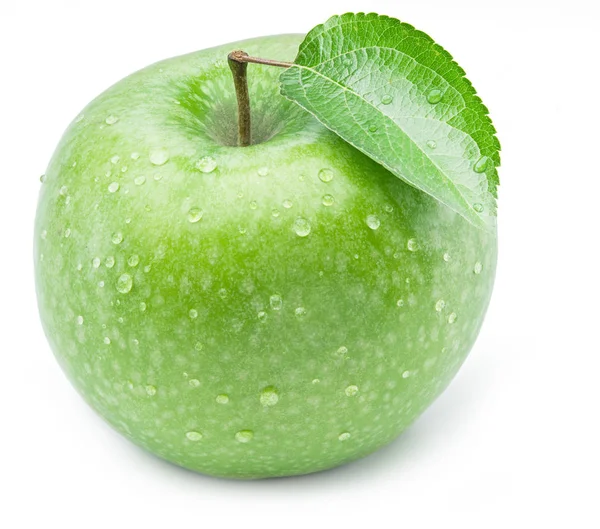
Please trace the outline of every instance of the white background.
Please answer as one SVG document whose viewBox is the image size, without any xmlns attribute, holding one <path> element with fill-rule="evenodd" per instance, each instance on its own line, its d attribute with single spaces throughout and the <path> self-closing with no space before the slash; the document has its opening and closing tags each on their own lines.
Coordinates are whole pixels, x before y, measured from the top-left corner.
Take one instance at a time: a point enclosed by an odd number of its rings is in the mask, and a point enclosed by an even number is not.
<svg viewBox="0 0 600 529">
<path fill-rule="evenodd" d="M 449 0 L 359 1 L 220 1 L 198 0 L 128 1 L 0 0 L 0 416 L 0 528 L 246 527 L 321 527 L 600 528 L 598 504 L 600 467 L 600 360 L 599 215 L 600 173 L 598 161 L 600 104 L 598 19 L 590 2 Z M 500 199 L 500 258 L 494 296 L 483 331 L 464 368 L 444 395 L 397 441 L 368 458 L 332 471 L 304 477 L 239 483 L 197 475 L 162 462 L 128 443 L 96 417 L 76 394 L 60 370 L 46 342 L 38 320 L 33 282 L 32 237 L 39 179 L 64 129 L 81 108 L 104 88 L 133 71 L 160 59 L 244 38 L 274 33 L 304 32 L 336 13 L 364 10 L 398 17 L 427 32 L 457 58 L 489 108 L 503 146 Z"/>
</svg>

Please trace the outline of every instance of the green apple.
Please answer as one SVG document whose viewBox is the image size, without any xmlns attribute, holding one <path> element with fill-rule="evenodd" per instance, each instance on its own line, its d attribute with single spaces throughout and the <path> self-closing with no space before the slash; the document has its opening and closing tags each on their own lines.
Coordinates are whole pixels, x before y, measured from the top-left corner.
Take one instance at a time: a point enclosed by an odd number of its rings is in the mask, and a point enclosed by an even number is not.
<svg viewBox="0 0 600 529">
<path fill-rule="evenodd" d="M 435 200 L 410 187 L 278 94 L 279 69 L 257 65 L 249 66 L 254 145 L 237 148 L 236 98 L 226 54 L 239 47 L 253 55 L 292 60 L 302 37 L 289 35 L 249 40 L 178 57 L 151 66 L 119 82 L 90 103 L 69 127 L 50 162 L 40 195 L 35 234 L 36 283 L 42 322 L 53 352 L 78 392 L 104 419 L 133 442 L 173 463 L 211 475 L 246 478 L 303 474 L 333 467 L 370 453 L 394 439 L 444 390 L 463 362 L 478 334 L 492 291 L 496 259 L 496 233 L 479 230 Z"/>
</svg>

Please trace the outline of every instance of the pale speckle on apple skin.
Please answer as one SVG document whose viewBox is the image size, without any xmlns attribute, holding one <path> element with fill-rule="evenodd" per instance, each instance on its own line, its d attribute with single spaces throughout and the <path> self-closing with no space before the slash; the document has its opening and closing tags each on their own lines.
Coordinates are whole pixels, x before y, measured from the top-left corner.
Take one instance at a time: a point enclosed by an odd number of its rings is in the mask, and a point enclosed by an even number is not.
<svg viewBox="0 0 600 529">
<path fill-rule="evenodd" d="M 254 161 L 244 151 L 221 146 L 195 122 L 199 98 L 231 92 L 226 56 L 232 45 L 162 62 L 163 76 L 155 78 L 156 64 L 110 88 L 108 99 L 93 102 L 67 132 L 45 175 L 36 222 L 36 277 L 42 321 L 54 352 L 70 379 L 93 408 L 129 439 L 172 462 L 208 474 L 244 478 L 300 474 L 329 468 L 368 454 L 397 436 L 440 394 L 460 367 L 476 338 L 494 284 L 496 235 L 480 232 L 436 202 L 406 186 L 313 121 L 302 116 L 262 146 L 265 155 Z M 252 76 L 255 112 L 277 113 L 277 69 L 265 70 L 264 77 Z M 292 59 L 300 37 L 290 36 L 239 45 L 252 53 Z M 171 125 L 154 115 L 135 126 L 147 105 L 170 105 Z M 97 126 L 113 114 L 119 120 L 101 131 L 114 140 L 105 151 L 97 146 Z M 202 80 L 202 70 L 218 61 L 223 74 L 204 81 L 202 93 L 189 94 Z M 122 90 L 140 98 L 120 108 L 114 97 Z M 293 225 L 301 217 L 311 226 L 308 235 L 299 237 Z M 159 101 L 134 88 L 151 84 Z M 202 209 L 202 221 L 189 222 L 191 208 Z M 205 156 L 219 162 L 213 170 L 209 159 L 201 169 L 195 165 Z M 279 266 L 275 256 L 286 254 L 288 266 Z M 116 233 L 123 235 L 119 243 L 111 241 Z M 179 83 L 164 84 L 173 75 Z M 165 126 L 174 127 L 165 140 Z M 432 310 L 443 299 L 442 311 Z"/>
</svg>

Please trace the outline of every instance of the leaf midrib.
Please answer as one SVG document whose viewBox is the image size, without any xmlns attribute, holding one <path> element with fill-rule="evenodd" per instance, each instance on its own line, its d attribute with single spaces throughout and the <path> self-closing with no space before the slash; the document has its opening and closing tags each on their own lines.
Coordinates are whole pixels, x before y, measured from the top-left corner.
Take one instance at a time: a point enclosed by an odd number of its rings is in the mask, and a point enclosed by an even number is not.
<svg viewBox="0 0 600 529">
<path fill-rule="evenodd" d="M 395 125 L 399 127 L 405 135 L 422 154 L 437 170 L 442 177 L 445 184 L 450 183 L 452 188 L 456 190 L 466 206 L 468 211 L 472 210 L 469 202 L 460 190 L 458 186 L 449 178 L 445 174 L 437 164 L 431 158 L 427 156 L 425 152 L 402 127 L 386 114 L 377 107 L 356 92 L 324 75 L 310 67 L 303 66 L 295 63 L 291 68 L 295 67 L 306 70 L 319 76 L 325 80 L 337 86 L 342 90 L 350 93 L 363 101 L 372 108 L 379 112 L 384 118 L 390 121 Z M 434 198 L 442 202 L 448 207 L 452 207 L 428 191 L 419 187 L 417 183 L 411 182 L 412 185 L 418 188 Z M 392 172 L 395 170 L 381 160 L 376 160 L 382 165 Z M 465 133 L 461 131 L 446 122 L 443 122 L 453 129 Z M 301 85 L 303 90 L 306 96 L 306 94 L 303 82 Z M 350 143 L 355 147 L 362 151 L 359 147 L 351 142 Z M 482 221 L 479 215 L 476 215 L 476 218 Z M 422 118 L 426 120 L 431 118 Z"/>
</svg>

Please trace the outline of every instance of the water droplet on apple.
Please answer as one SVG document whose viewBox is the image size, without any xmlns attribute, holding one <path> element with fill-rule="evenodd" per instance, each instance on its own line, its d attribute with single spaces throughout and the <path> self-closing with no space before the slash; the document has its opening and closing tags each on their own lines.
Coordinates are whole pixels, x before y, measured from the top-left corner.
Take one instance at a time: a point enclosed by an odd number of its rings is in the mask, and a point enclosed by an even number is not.
<svg viewBox="0 0 600 529">
<path fill-rule="evenodd" d="M 375 215 L 368 215 L 366 219 L 366 222 L 369 228 L 373 230 L 377 230 L 380 226 L 381 223 L 379 218 Z"/>
<path fill-rule="evenodd" d="M 397 306 L 399 307 L 403 307 L 405 303 L 403 299 L 398 299 L 396 303 Z"/>
<path fill-rule="evenodd" d="M 432 89 L 427 95 L 427 101 L 431 104 L 436 104 L 440 102 L 443 96 L 443 92 L 441 90 L 437 89 Z"/>
<path fill-rule="evenodd" d="M 279 217 L 280 213 L 278 209 L 274 208 L 273 210 L 272 208 L 272 216 L 276 218 Z"/>
<path fill-rule="evenodd" d="M 293 226 L 294 232 L 300 237 L 305 237 L 309 235 L 311 231 L 311 226 L 309 222 L 305 219 L 299 216 L 294 222 Z"/>
<path fill-rule="evenodd" d="M 348 352 L 348 348 L 345 346 L 341 346 L 337 349 L 336 354 L 340 356 L 345 356 Z"/>
<path fill-rule="evenodd" d="M 188 211 L 188 215 L 187 217 L 189 222 L 192 223 L 196 223 L 200 221 L 203 217 L 203 212 L 201 209 L 197 208 L 192 208 Z"/>
<path fill-rule="evenodd" d="M 198 317 L 198 313 L 196 309 L 190 309 L 188 314 L 191 319 L 194 319 Z"/>
<path fill-rule="evenodd" d="M 194 442 L 200 441 L 203 437 L 203 434 L 197 431 L 190 431 L 186 433 L 186 438 L 191 441 Z"/>
<path fill-rule="evenodd" d="M 331 194 L 327 194 L 322 197 L 322 204 L 325 206 L 332 206 L 334 202 L 334 198 Z"/>
<path fill-rule="evenodd" d="M 115 262 L 115 258 L 112 256 L 108 256 L 105 261 L 105 265 L 107 268 L 111 268 L 114 266 Z"/>
<path fill-rule="evenodd" d="M 314 385 L 316 385 L 320 383 L 320 379 L 316 378 L 314 379 L 313 379 L 311 383 Z"/>
<path fill-rule="evenodd" d="M 276 405 L 279 400 L 279 396 L 275 387 L 273 386 L 268 386 L 261 391 L 260 398 L 260 403 L 265 407 L 270 407 Z"/>
<path fill-rule="evenodd" d="M 146 385 L 145 388 L 146 393 L 150 396 L 154 396 L 157 392 L 157 390 L 155 386 L 151 385 Z"/>
<path fill-rule="evenodd" d="M 437 312 L 441 312 L 445 307 L 445 302 L 443 299 L 439 299 L 436 303 L 435 305 L 435 309 Z"/>
<path fill-rule="evenodd" d="M 437 147 L 437 143 L 433 140 L 430 140 L 426 142 L 426 146 L 431 149 L 433 150 L 434 149 Z"/>
<path fill-rule="evenodd" d="M 257 171 L 258 176 L 263 177 L 267 176 L 269 174 L 269 170 L 268 167 L 260 167 Z"/>
<path fill-rule="evenodd" d="M 138 160 L 140 158 L 140 154 L 137 152 L 132 152 L 130 156 L 131 159 L 134 160 Z"/>
<path fill-rule="evenodd" d="M 105 283 L 104 281 L 99 281 L 98 284 L 99 287 L 102 288 L 104 287 Z"/>
<path fill-rule="evenodd" d="M 350 385 L 345 388 L 345 392 L 346 396 L 351 397 L 355 396 L 358 392 L 359 390 L 358 386 L 354 385 Z"/>
<path fill-rule="evenodd" d="M 282 297 L 279 295 L 275 294 L 270 296 L 270 305 L 271 309 L 276 310 L 281 310 L 282 306 Z"/>
<path fill-rule="evenodd" d="M 81 122 L 85 117 L 85 115 L 83 114 L 81 114 L 77 116 L 74 121 L 77 123 Z"/>
<path fill-rule="evenodd" d="M 227 394 L 219 394 L 215 399 L 217 403 L 222 404 L 226 404 L 229 402 L 229 398 Z"/>
<path fill-rule="evenodd" d="M 138 265 L 140 260 L 138 255 L 136 254 L 134 254 L 129 257 L 127 262 L 130 267 L 134 267 Z"/>
<path fill-rule="evenodd" d="M 473 170 L 477 173 L 481 173 L 485 172 L 488 166 L 490 159 L 489 157 L 485 156 L 481 156 L 475 163 L 473 167 Z"/>
<path fill-rule="evenodd" d="M 332 170 L 328 168 L 323 168 L 318 172 L 318 176 L 321 181 L 326 183 L 332 181 L 334 177 L 334 174 Z"/>
<path fill-rule="evenodd" d="M 452 324 L 456 321 L 457 317 L 456 313 L 452 312 L 448 317 L 448 323 Z"/>
<path fill-rule="evenodd" d="M 447 252 L 443 254 L 443 259 L 445 262 L 449 262 L 451 259 L 451 255 Z"/>
<path fill-rule="evenodd" d="M 120 160 L 120 156 L 116 155 L 114 155 L 110 160 L 112 164 L 117 164 Z"/>
<path fill-rule="evenodd" d="M 204 156 L 196 162 L 196 168 L 200 170 L 201 172 L 206 173 L 211 173 L 216 169 L 217 165 L 217 161 L 213 157 L 209 156 Z"/>
<path fill-rule="evenodd" d="M 135 185 L 139 185 L 137 186 L 143 185 L 146 181 L 146 177 L 142 175 L 139 176 L 134 179 L 134 180 Z"/>
<path fill-rule="evenodd" d="M 83 316 L 80 315 L 76 317 L 76 322 L 78 325 L 82 325 L 84 321 L 84 320 Z"/>
<path fill-rule="evenodd" d="M 338 440 L 340 441 L 344 441 L 348 440 L 351 436 L 352 435 L 348 432 L 344 432 L 340 434 L 339 433 Z"/>
<path fill-rule="evenodd" d="M 255 210 L 257 209 L 257 202 L 253 200 L 249 203 L 250 209 Z"/>
<path fill-rule="evenodd" d="M 119 244 L 122 242 L 124 238 L 122 233 L 120 232 L 116 232 L 111 236 L 111 240 L 113 244 Z"/>
<path fill-rule="evenodd" d="M 473 272 L 478 275 L 479 274 L 482 272 L 483 266 L 481 262 L 477 261 L 474 266 L 473 268 Z"/>
<path fill-rule="evenodd" d="M 113 115 L 109 115 L 105 120 L 105 121 L 107 125 L 111 125 L 116 124 L 119 118 Z"/>
<path fill-rule="evenodd" d="M 419 249 L 419 245 L 417 241 L 414 239 L 412 238 L 407 241 L 407 249 L 412 252 L 418 251 Z"/>
<path fill-rule="evenodd" d="M 44 174 L 42 174 L 39 179 L 42 184 L 44 183 L 46 179 L 46 175 Z"/>
<path fill-rule="evenodd" d="M 113 182 L 108 185 L 108 190 L 110 193 L 114 193 L 118 190 L 120 186 L 118 182 Z"/>
<path fill-rule="evenodd" d="M 224 288 L 220 288 L 222 289 L 219 289 L 218 294 L 221 299 L 226 299 L 228 295 L 228 291 Z"/>
<path fill-rule="evenodd" d="M 150 152 L 149 159 L 152 164 L 157 166 L 161 166 L 168 162 L 170 156 L 168 151 L 164 148 L 160 148 Z"/>
<path fill-rule="evenodd" d="M 411 374 L 410 371 L 406 370 L 402 373 L 402 378 L 405 379 L 409 377 L 410 377 Z"/>
<path fill-rule="evenodd" d="M 199 387 L 200 385 L 200 381 L 197 379 L 190 379 L 188 383 L 191 387 Z"/>
<path fill-rule="evenodd" d="M 307 312 L 307 310 L 303 307 L 297 307 L 295 310 L 295 316 L 299 318 L 302 318 L 306 316 Z"/>
<path fill-rule="evenodd" d="M 118 279 L 116 289 L 121 293 L 125 294 L 131 291 L 133 284 L 133 280 L 129 274 L 122 274 Z"/>
<path fill-rule="evenodd" d="M 147 308 L 147 304 L 144 302 L 140 302 L 139 307 L 139 308 L 141 312 L 145 312 Z"/>
<path fill-rule="evenodd" d="M 285 200 L 284 200 L 282 204 L 284 208 L 289 209 L 293 206 L 293 204 L 291 200 L 287 199 Z"/>
<path fill-rule="evenodd" d="M 391 95 L 387 94 L 382 97 L 381 102 L 384 105 L 388 105 L 392 103 L 393 99 L 393 98 Z"/>
<path fill-rule="evenodd" d="M 199 341 L 195 343 L 194 348 L 197 351 L 201 351 L 203 348 L 203 344 Z"/>
<path fill-rule="evenodd" d="M 261 323 L 265 323 L 267 319 L 268 316 L 266 312 L 262 311 L 259 311 L 257 315 L 258 319 Z"/>
<path fill-rule="evenodd" d="M 477 212 L 479 213 L 483 212 L 484 208 L 484 206 L 480 203 L 476 203 L 473 205 L 473 209 Z"/>
<path fill-rule="evenodd" d="M 67 228 L 64 233 L 64 237 L 67 238 L 69 238 L 71 234 L 71 229 L 69 228 Z"/>
<path fill-rule="evenodd" d="M 45 240 L 47 237 L 47 232 L 46 230 L 42 230 L 40 234 L 41 239 Z"/>
<path fill-rule="evenodd" d="M 103 344 L 110 345 L 111 343 L 111 341 L 109 337 L 104 337 L 103 342 L 105 343 Z"/>
<path fill-rule="evenodd" d="M 254 435 L 253 431 L 251 430 L 241 430 L 236 433 L 235 436 L 236 441 L 240 442 L 241 443 L 247 443 L 251 441 Z"/>
</svg>

